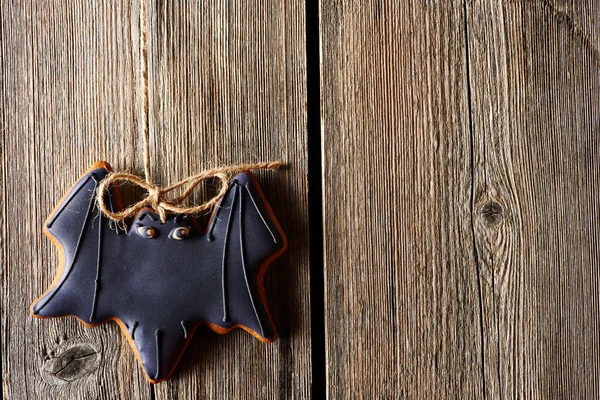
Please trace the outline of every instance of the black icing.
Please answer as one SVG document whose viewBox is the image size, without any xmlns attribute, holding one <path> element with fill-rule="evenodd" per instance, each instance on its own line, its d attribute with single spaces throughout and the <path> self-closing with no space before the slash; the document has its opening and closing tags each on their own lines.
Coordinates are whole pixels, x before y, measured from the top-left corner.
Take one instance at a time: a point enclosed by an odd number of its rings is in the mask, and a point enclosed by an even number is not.
<svg viewBox="0 0 600 400">
<path fill-rule="evenodd" d="M 106 169 L 95 169 L 81 178 L 46 225 L 47 231 L 61 243 L 64 253 L 64 273 L 57 285 L 32 306 L 33 313 L 45 317 L 73 315 L 88 323 L 99 323 L 111 317 L 117 317 L 126 325 L 136 346 L 146 372 L 152 381 L 168 377 L 196 323 L 208 322 L 225 329 L 238 325 L 245 326 L 267 341 L 274 339 L 275 333 L 258 290 L 257 277 L 260 266 L 284 247 L 284 236 L 270 217 L 258 188 L 247 173 L 237 175 L 210 222 L 208 234 L 203 235 L 187 216 L 171 215 L 165 224 L 161 224 L 157 214 L 148 210 L 140 212 L 127 233 L 101 214 L 94 201 L 95 188 L 107 173 Z M 189 234 L 179 240 L 173 237 L 181 227 L 189 229 Z M 114 193 L 107 193 L 111 209 L 117 209 Z M 149 239 L 148 229 L 153 229 L 155 234 Z"/>
</svg>

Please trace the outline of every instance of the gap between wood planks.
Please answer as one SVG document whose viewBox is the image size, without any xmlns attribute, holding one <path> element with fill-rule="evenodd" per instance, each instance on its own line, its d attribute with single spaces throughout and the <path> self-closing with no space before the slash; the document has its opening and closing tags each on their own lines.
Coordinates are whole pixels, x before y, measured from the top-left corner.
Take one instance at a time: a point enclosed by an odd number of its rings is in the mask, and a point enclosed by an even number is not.
<svg viewBox="0 0 600 400">
<path fill-rule="evenodd" d="M 307 136 L 308 158 L 308 190 L 310 285 L 311 326 L 312 398 L 326 398 L 326 392 L 325 316 L 324 262 L 323 225 L 323 193 L 322 142 L 320 96 L 321 63 L 320 54 L 320 0 L 306 0 L 305 5 L 306 36 L 307 90 Z"/>
</svg>

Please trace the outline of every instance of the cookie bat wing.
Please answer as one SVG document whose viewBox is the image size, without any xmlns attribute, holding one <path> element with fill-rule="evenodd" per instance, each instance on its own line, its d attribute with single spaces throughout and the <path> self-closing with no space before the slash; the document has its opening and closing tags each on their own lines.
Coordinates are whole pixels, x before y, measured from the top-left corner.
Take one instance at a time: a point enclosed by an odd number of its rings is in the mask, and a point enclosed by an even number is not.
<svg viewBox="0 0 600 400">
<path fill-rule="evenodd" d="M 98 324 L 108 319 L 116 320 L 132 346 L 149 380 L 154 383 L 169 378 L 198 325 L 205 324 L 216 332 L 225 333 L 237 327 L 245 329 L 261 340 L 267 342 L 274 340 L 276 333 L 266 309 L 262 278 L 268 264 L 286 249 L 287 241 L 258 185 L 250 174 L 243 173 L 236 176 L 227 192 L 215 210 L 206 233 L 198 229 L 195 219 L 180 215 L 170 215 L 163 225 L 152 210 L 141 211 L 125 232 L 111 225 L 95 206 L 94 197 L 96 186 L 111 168 L 106 163 L 97 163 L 71 188 L 48 219 L 44 230 L 62 253 L 61 267 L 50 289 L 32 305 L 32 314 L 39 317 L 74 316 L 86 324 Z M 120 209 L 118 189 L 108 191 L 110 208 Z M 175 233 L 186 229 L 190 236 L 182 237 Z M 146 235 L 150 228 L 154 235 Z"/>
<path fill-rule="evenodd" d="M 96 263 L 92 261 L 97 257 L 97 237 L 100 224 L 99 219 L 100 214 L 95 203 L 95 192 L 98 184 L 110 170 L 108 164 L 100 162 L 93 165 L 77 182 L 60 201 L 48 218 L 44 226 L 44 231 L 60 251 L 61 260 L 57 275 L 49 290 L 45 294 L 35 301 L 31 308 L 31 313 L 36 316 L 43 317 L 52 317 L 73 314 L 83 321 L 88 322 L 86 317 L 82 314 L 74 311 L 80 309 L 82 304 L 87 304 L 93 301 L 94 282 L 80 279 L 82 274 L 87 275 L 96 271 Z M 110 206 L 115 207 L 114 199 L 110 199 Z M 63 290 L 65 285 L 71 286 L 67 290 Z"/>
<path fill-rule="evenodd" d="M 235 177 L 229 191 L 216 209 L 206 234 L 207 239 L 222 248 L 221 275 L 222 312 L 217 319 L 213 318 L 210 322 L 220 327 L 243 326 L 258 338 L 267 342 L 275 339 L 275 330 L 265 307 L 264 290 L 262 286 L 262 277 L 269 262 L 283 252 L 287 245 L 286 239 L 260 189 L 250 174 L 242 173 Z"/>
</svg>

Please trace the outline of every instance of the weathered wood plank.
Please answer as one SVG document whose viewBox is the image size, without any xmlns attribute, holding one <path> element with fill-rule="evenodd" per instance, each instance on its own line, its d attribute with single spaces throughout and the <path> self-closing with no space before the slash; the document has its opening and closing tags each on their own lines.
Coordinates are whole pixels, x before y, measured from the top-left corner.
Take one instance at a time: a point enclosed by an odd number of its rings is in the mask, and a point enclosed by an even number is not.
<svg viewBox="0 0 600 400">
<path fill-rule="evenodd" d="M 422 3 L 392 6 L 377 1 L 362 7 L 341 1 L 322 5 L 325 226 L 329 397 L 399 394 L 403 397 L 455 397 L 598 398 L 599 342 L 599 232 L 597 224 L 600 197 L 598 191 L 598 101 L 600 96 L 599 3 L 467 1 L 465 7 Z M 453 355 L 474 356 L 473 373 L 465 374 L 467 362 Z M 462 18 L 465 22 L 467 42 L 456 33 Z M 471 121 L 466 117 L 465 104 L 471 108 Z M 457 95 L 448 96 L 448 82 Z"/>
<path fill-rule="evenodd" d="M 304 20 L 303 3 L 271 6 L 249 3 L 176 6 L 147 2 L 149 49 L 150 126 L 155 180 L 169 183 L 214 164 L 280 159 L 289 166 L 277 174 L 259 174 L 259 179 L 291 242 L 288 252 L 274 263 L 266 277 L 267 299 L 280 336 L 274 345 L 265 345 L 239 331 L 224 337 L 201 330 L 171 381 L 153 389 L 146 383 L 130 349 L 113 323 L 89 330 L 71 319 L 36 321 L 27 315 L 28 304 L 46 289 L 57 266 L 56 251 L 41 234 L 41 224 L 60 196 L 94 160 L 105 159 L 118 169 L 141 171 L 140 97 L 140 4 L 122 5 L 70 2 L 57 7 L 50 4 L 3 4 L 2 18 L 4 98 L 3 161 L 3 216 L 18 215 L 19 219 L 3 218 L 2 316 L 3 320 L 3 380 L 9 398 L 56 397 L 59 390 L 64 398 L 149 398 L 155 389 L 157 398 L 192 398 L 203 394 L 219 398 L 308 397 L 311 384 L 306 207 L 307 202 Z M 43 367 L 56 372 L 56 354 L 77 355 L 89 350 L 88 344 L 100 353 L 67 377 L 49 377 Z M 81 372 L 93 368 L 98 368 L 82 379 Z"/>
<path fill-rule="evenodd" d="M 328 396 L 333 398 L 481 398 L 483 392 L 479 291 L 471 219 L 471 160 L 463 3 L 459 1 L 435 2 L 370 1 L 358 2 L 336 0 L 321 2 L 323 151 L 324 163 L 324 221 Z"/>
<path fill-rule="evenodd" d="M 130 166 L 136 160 L 128 154 L 136 140 L 134 124 L 134 87 L 132 37 L 138 35 L 135 20 L 135 5 L 106 2 L 71 1 L 54 4 L 50 2 L 9 2 L 2 2 L 2 57 L 4 126 L 2 130 L 3 210 L 2 245 L 2 366 L 4 397 L 14 399 L 49 398 L 151 398 L 150 385 L 145 381 L 132 352 L 114 322 L 90 330 L 71 318 L 40 321 L 30 317 L 28 311 L 30 303 L 44 292 L 53 278 L 58 264 L 57 251 L 42 233 L 42 223 L 61 196 L 94 161 L 105 158 L 120 167 Z M 96 355 L 77 359 L 90 351 Z M 61 357 L 71 362 L 66 369 Z"/>
<path fill-rule="evenodd" d="M 240 330 L 221 337 L 205 328 L 200 328 L 171 380 L 155 387 L 156 399 L 189 398 L 309 398 L 311 376 L 310 353 L 309 267 L 308 256 L 306 142 L 306 95 L 304 1 L 272 2 L 247 0 L 241 1 L 185 2 L 148 2 L 149 125 L 156 162 L 153 171 L 158 182 L 171 183 L 210 166 L 245 162 L 282 160 L 288 167 L 277 173 L 258 173 L 259 180 L 290 242 L 289 250 L 273 263 L 266 275 L 267 302 L 279 335 L 277 342 L 266 345 Z"/>
<path fill-rule="evenodd" d="M 600 2 L 542 1 L 507 2 L 491 0 L 468 1 L 468 40 L 475 165 L 474 176 L 477 249 L 481 273 L 483 305 L 486 395 L 495 398 L 598 398 L 600 394 L 600 321 L 599 317 L 600 289 L 600 232 L 598 222 L 600 207 L 600 130 Z"/>
</svg>

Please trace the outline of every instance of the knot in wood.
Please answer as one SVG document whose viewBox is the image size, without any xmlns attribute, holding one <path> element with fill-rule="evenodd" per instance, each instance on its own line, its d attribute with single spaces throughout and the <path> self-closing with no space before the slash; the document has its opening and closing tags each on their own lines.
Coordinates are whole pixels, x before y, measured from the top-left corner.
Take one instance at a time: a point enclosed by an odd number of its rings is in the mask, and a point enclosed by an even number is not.
<svg viewBox="0 0 600 400">
<path fill-rule="evenodd" d="M 80 379 L 93 373 L 98 368 L 100 361 L 100 355 L 91 345 L 84 343 L 77 343 L 70 346 L 65 350 L 56 355 L 52 353 L 45 361 L 43 371 L 63 381 L 70 382 Z"/>
<path fill-rule="evenodd" d="M 504 217 L 504 211 L 501 205 L 497 201 L 490 200 L 484 204 L 481 210 L 481 215 L 483 222 L 484 226 L 491 228 L 500 225 Z"/>
</svg>

